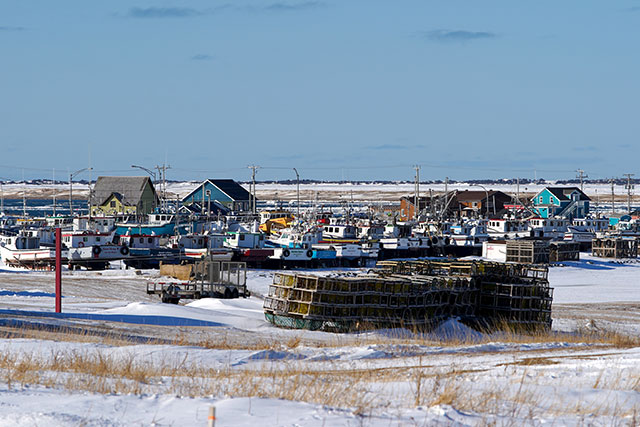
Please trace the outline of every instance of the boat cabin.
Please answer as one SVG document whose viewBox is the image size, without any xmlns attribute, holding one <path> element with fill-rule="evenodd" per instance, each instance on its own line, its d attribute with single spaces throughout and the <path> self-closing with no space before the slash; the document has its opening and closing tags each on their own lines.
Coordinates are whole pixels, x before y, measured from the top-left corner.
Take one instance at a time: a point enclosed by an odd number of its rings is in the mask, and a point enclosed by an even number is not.
<svg viewBox="0 0 640 427">
<path fill-rule="evenodd" d="M 225 247 L 234 248 L 244 248 L 249 249 L 264 248 L 264 234 L 260 233 L 244 232 L 238 231 L 236 232 L 228 232 L 225 239 L 224 244 Z"/>
<path fill-rule="evenodd" d="M 529 225 L 527 222 L 515 219 L 489 219 L 487 227 L 487 231 L 491 233 L 510 233 L 525 232 L 529 230 Z"/>
<path fill-rule="evenodd" d="M 162 225 L 173 222 L 174 220 L 174 216 L 173 214 L 163 213 L 152 213 L 148 215 L 148 224 L 151 225 Z"/>
<path fill-rule="evenodd" d="M 381 239 L 384 235 L 385 227 L 382 225 L 365 225 L 357 227 L 357 235 L 356 237 L 361 239 L 365 238 L 374 239 Z"/>
<path fill-rule="evenodd" d="M 26 250 L 39 249 L 40 245 L 40 241 L 39 237 L 35 236 L 29 236 L 20 234 L 15 236 L 0 236 L 0 245 L 8 249 L 13 250 Z"/>
<path fill-rule="evenodd" d="M 157 248 L 161 246 L 161 241 L 160 243 L 161 236 L 159 235 L 132 234 L 122 235 L 118 238 L 121 245 L 127 246 L 130 248 Z"/>
<path fill-rule="evenodd" d="M 557 237 L 561 234 L 563 235 L 568 230 L 569 220 L 562 218 L 538 218 L 529 219 L 529 229 L 531 237 Z"/>
<path fill-rule="evenodd" d="M 571 225 L 579 228 L 580 230 L 598 232 L 602 232 L 608 230 L 609 226 L 609 219 L 605 218 L 574 218 Z"/>
<path fill-rule="evenodd" d="M 78 248 L 96 245 L 103 245 L 111 243 L 113 237 L 111 233 L 90 232 L 84 231 L 77 231 L 72 232 L 62 232 L 62 244 L 69 248 Z"/>
<path fill-rule="evenodd" d="M 87 216 L 83 217 L 77 217 L 73 219 L 73 229 L 77 231 L 89 230 L 96 231 L 103 233 L 110 233 L 115 227 L 116 221 L 116 217 L 94 217 L 90 218 Z"/>
<path fill-rule="evenodd" d="M 270 220 L 281 218 L 291 218 L 294 216 L 291 212 L 283 210 L 269 210 L 260 212 L 260 223 L 263 224 Z"/>
<path fill-rule="evenodd" d="M 357 238 L 357 227 L 352 225 L 336 224 L 331 224 L 323 226 L 323 235 L 325 238 L 346 239 L 353 239 Z"/>
<path fill-rule="evenodd" d="M 46 222 L 47 226 L 51 227 L 62 228 L 71 227 L 73 224 L 73 219 L 72 217 L 64 216 L 57 216 L 53 217 L 48 217 L 46 218 Z"/>
</svg>

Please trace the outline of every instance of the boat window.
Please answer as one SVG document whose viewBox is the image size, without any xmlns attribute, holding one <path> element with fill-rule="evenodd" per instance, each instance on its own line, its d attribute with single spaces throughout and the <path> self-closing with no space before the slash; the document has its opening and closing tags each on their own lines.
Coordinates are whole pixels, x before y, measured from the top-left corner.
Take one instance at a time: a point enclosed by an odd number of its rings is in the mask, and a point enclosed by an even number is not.
<svg viewBox="0 0 640 427">
<path fill-rule="evenodd" d="M 245 240 L 245 235 L 240 235 L 240 240 Z"/>
<path fill-rule="evenodd" d="M 98 237 L 96 237 L 96 241 L 99 242 L 101 241 L 101 239 L 98 235 Z"/>
<path fill-rule="evenodd" d="M 148 239 L 148 243 L 152 243 L 153 242 L 153 238 L 149 237 Z"/>
<path fill-rule="evenodd" d="M 140 238 L 139 241 L 140 243 L 144 243 L 144 238 Z"/>
<path fill-rule="evenodd" d="M 83 242 L 87 242 L 88 240 L 88 238 L 87 237 L 83 237 Z"/>
<path fill-rule="evenodd" d="M 202 239 L 198 239 L 198 245 L 202 245 Z"/>
</svg>

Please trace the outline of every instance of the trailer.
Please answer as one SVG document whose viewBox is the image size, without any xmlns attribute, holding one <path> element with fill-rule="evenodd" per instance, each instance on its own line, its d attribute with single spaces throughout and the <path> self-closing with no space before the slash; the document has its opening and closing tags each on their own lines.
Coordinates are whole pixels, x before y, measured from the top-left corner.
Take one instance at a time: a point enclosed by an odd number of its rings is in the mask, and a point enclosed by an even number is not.
<svg viewBox="0 0 640 427">
<path fill-rule="evenodd" d="M 192 265 L 188 280 L 181 280 L 174 277 L 168 277 L 169 280 L 152 281 L 147 283 L 147 295 L 158 295 L 163 303 L 178 304 L 181 299 L 222 298 L 228 299 L 242 297 L 246 298 L 251 295 L 246 286 L 246 262 L 225 262 L 205 260 Z"/>
</svg>

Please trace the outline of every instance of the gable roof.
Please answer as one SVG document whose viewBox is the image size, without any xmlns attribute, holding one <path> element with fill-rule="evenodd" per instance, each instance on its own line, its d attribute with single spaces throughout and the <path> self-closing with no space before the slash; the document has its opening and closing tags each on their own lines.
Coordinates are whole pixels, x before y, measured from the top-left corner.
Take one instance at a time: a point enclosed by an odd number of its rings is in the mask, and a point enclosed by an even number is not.
<svg viewBox="0 0 640 427">
<path fill-rule="evenodd" d="M 207 179 L 211 184 L 217 187 L 235 201 L 240 201 L 251 200 L 251 194 L 239 184 L 235 181 L 231 179 Z"/>
<path fill-rule="evenodd" d="M 590 201 L 591 199 L 583 192 L 577 187 L 546 187 L 538 193 L 538 195 L 545 190 L 551 192 L 558 200 L 563 201 L 567 201 L 571 200 L 571 194 L 575 192 L 579 192 L 579 200 Z"/>
<path fill-rule="evenodd" d="M 456 200 L 460 202 L 477 201 L 481 201 L 486 199 L 487 197 L 492 198 L 493 196 L 502 197 L 510 199 L 512 197 L 500 191 L 493 190 L 489 190 L 486 192 L 483 190 L 465 190 L 463 191 L 458 191 L 456 194 Z"/>
<path fill-rule="evenodd" d="M 93 205 L 101 205 L 109 199 L 113 193 L 117 194 L 120 201 L 129 205 L 136 205 L 139 203 L 145 188 L 149 184 L 155 196 L 155 190 L 149 177 L 139 176 L 122 177 L 108 176 L 99 176 L 91 193 L 91 200 Z"/>
<path fill-rule="evenodd" d="M 231 179 L 208 179 L 200 184 L 188 194 L 182 198 L 183 202 L 193 196 L 197 196 L 199 201 L 203 198 L 202 191 L 204 184 L 209 184 L 215 187 L 227 196 L 233 201 L 247 201 L 251 200 L 251 194 L 238 183 Z"/>
</svg>

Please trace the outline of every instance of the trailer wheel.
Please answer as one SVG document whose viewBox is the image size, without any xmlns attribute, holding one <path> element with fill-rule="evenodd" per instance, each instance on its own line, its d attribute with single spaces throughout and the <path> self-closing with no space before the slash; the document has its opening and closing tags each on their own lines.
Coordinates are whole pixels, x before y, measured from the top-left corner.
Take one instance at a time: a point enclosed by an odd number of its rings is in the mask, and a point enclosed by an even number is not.
<svg viewBox="0 0 640 427">
<path fill-rule="evenodd" d="M 239 298 L 239 292 L 237 288 L 234 288 L 232 291 L 232 298 L 237 299 L 235 298 Z"/>
<path fill-rule="evenodd" d="M 232 293 L 230 289 L 228 288 L 226 288 L 224 292 L 224 298 L 227 299 L 231 299 L 232 297 Z"/>
<path fill-rule="evenodd" d="M 162 304 L 163 303 L 178 304 L 180 299 L 180 297 L 171 296 L 171 295 L 164 293 L 163 293 L 161 297 Z"/>
</svg>

